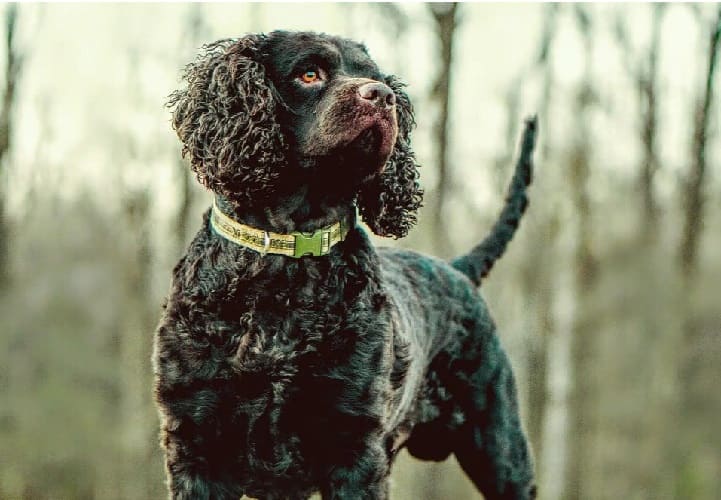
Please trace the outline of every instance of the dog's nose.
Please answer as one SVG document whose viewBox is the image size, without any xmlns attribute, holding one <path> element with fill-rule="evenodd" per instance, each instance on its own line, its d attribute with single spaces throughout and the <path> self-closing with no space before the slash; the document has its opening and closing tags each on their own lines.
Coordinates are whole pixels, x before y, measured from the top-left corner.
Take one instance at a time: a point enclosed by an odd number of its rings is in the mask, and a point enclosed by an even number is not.
<svg viewBox="0 0 721 500">
<path fill-rule="evenodd" d="M 361 98 L 373 102 L 376 106 L 391 108 L 395 103 L 395 95 L 392 89 L 383 83 L 377 82 L 371 82 L 363 85 L 358 88 L 358 92 Z"/>
</svg>

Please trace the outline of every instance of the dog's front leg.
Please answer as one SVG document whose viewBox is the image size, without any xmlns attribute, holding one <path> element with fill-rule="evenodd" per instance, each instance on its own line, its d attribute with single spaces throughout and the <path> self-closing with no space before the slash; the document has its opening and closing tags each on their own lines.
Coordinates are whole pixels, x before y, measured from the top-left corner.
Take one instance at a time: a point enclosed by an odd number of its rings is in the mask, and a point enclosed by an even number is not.
<svg viewBox="0 0 721 500">
<path fill-rule="evenodd" d="M 163 428 L 163 438 L 166 455 L 166 462 L 167 482 L 170 492 L 169 499 L 174 500 L 237 500 L 243 493 L 233 484 L 211 479 L 207 462 L 181 438 L 168 430 Z"/>
<path fill-rule="evenodd" d="M 322 490 L 322 496 L 324 500 L 342 500 L 351 499 L 384 500 L 388 498 L 388 486 L 389 464 L 388 458 L 381 444 L 377 442 L 370 445 L 360 454 L 352 466 L 334 468 L 330 475 L 328 487 Z"/>
</svg>

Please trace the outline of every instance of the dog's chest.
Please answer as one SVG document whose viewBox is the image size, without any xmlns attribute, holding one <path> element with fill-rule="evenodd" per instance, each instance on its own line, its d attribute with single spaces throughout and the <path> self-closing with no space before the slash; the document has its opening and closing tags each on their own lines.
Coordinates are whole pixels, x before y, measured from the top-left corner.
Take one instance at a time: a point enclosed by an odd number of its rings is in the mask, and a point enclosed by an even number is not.
<svg viewBox="0 0 721 500">
<path fill-rule="evenodd" d="M 197 393 L 196 404 L 169 405 L 188 414 L 177 417 L 189 419 L 210 438 L 211 461 L 230 467 L 234 476 L 252 478 L 246 489 L 286 488 L 293 492 L 307 482 L 309 488 L 327 472 L 329 466 L 351 460 L 366 435 L 380 432 L 388 398 L 393 360 L 388 305 L 378 287 L 358 274 L 349 277 L 336 273 L 331 276 L 312 272 L 306 280 L 294 275 L 269 281 L 262 276 L 251 282 L 231 281 L 223 293 L 217 293 L 206 311 L 194 311 L 191 318 L 178 322 L 190 327 L 187 345 L 181 347 L 186 371 L 177 379 Z M 213 405 L 203 403 L 212 399 Z"/>
</svg>

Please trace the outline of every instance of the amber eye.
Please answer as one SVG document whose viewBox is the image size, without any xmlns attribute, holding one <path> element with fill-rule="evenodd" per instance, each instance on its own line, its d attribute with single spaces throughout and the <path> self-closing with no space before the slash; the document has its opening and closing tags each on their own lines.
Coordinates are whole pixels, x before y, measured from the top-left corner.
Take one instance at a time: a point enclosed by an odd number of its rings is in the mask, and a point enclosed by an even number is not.
<svg viewBox="0 0 721 500">
<path fill-rule="evenodd" d="M 319 80 L 319 74 L 317 71 L 313 70 L 308 70 L 301 74 L 300 79 L 305 83 L 309 83 L 307 84 L 313 83 Z"/>
</svg>

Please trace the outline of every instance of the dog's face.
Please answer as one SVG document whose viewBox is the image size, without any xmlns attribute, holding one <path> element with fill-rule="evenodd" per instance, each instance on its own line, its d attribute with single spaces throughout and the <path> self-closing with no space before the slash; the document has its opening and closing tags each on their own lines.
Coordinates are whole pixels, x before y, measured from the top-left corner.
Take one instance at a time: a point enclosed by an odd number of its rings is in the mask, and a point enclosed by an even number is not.
<svg viewBox="0 0 721 500">
<path fill-rule="evenodd" d="M 341 171 L 349 181 L 364 180 L 382 170 L 389 158 L 397 139 L 398 129 L 395 92 L 385 83 L 385 78 L 362 45 L 349 40 L 307 33 L 274 32 L 266 40 L 263 61 L 266 72 L 288 110 L 282 123 L 298 154 L 307 163 L 323 163 L 324 157 L 331 161 L 342 157 L 345 164 L 329 166 Z"/>
<path fill-rule="evenodd" d="M 207 46 L 204 53 L 186 69 L 187 88 L 173 93 L 170 103 L 174 110 L 173 123 L 199 181 L 243 209 L 272 209 L 284 194 L 307 187 L 334 195 L 340 200 L 357 203 L 364 220 L 378 235 L 403 237 L 415 221 L 415 213 L 421 203 L 417 166 L 410 145 L 410 133 L 414 123 L 411 103 L 396 78 L 383 75 L 362 45 L 346 39 L 306 32 L 300 33 L 278 31 L 265 35 L 250 35 L 238 40 L 221 41 Z"/>
</svg>

